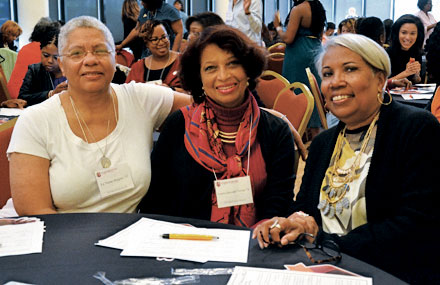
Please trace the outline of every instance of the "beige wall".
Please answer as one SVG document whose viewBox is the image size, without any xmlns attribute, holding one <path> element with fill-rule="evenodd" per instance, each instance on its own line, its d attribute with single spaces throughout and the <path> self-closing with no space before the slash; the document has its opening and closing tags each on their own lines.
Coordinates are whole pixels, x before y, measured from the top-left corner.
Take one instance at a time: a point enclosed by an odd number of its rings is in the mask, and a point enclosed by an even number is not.
<svg viewBox="0 0 440 285">
<path fill-rule="evenodd" d="M 35 25 L 41 17 L 49 17 L 49 5 L 48 0 L 17 0 L 17 11 L 19 11 L 18 16 L 18 23 L 23 31 L 22 35 L 19 38 L 19 48 L 20 48 L 29 42 L 29 38 L 32 32 Z"/>
<path fill-rule="evenodd" d="M 224 21 L 226 18 L 226 14 L 229 2 L 229 0 L 217 0 L 215 2 L 215 11 Z M 230 0 L 231 1 L 233 0 Z"/>
</svg>

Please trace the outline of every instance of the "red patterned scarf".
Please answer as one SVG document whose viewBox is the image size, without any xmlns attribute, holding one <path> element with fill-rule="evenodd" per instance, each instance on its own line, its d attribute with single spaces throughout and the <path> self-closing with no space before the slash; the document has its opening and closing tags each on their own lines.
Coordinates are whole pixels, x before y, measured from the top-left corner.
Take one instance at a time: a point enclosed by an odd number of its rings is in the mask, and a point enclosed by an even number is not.
<svg viewBox="0 0 440 285">
<path fill-rule="evenodd" d="M 185 133 L 184 140 L 185 146 L 191 157 L 210 172 L 215 171 L 219 180 L 243 176 L 247 176 L 247 166 L 242 163 L 244 157 L 247 157 L 248 151 L 248 147 L 252 147 L 256 141 L 257 129 L 260 117 L 260 110 L 252 94 L 249 92 L 248 106 L 239 125 L 237 136 L 235 142 L 236 154 L 232 156 L 227 157 L 223 149 L 223 144 L 218 136 L 219 130 L 213 110 L 204 102 L 181 108 L 183 114 L 185 119 Z M 220 220 L 213 216 L 211 220 L 240 225 L 250 227 L 255 221 L 255 208 L 239 206 L 219 209 L 217 205 L 215 191 L 213 191 L 212 199 L 213 201 L 213 215 L 223 218 Z M 259 149 L 255 154 L 262 156 Z M 253 213 L 244 213 L 249 211 Z M 251 136 L 249 141 L 250 132 Z"/>
</svg>

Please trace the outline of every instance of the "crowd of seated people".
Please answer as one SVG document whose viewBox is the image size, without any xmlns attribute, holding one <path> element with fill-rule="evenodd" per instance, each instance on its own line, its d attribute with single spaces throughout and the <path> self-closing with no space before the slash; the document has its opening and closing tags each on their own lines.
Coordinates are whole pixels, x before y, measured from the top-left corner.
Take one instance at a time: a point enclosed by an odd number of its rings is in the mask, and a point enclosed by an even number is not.
<svg viewBox="0 0 440 285">
<path fill-rule="evenodd" d="M 303 239 L 316 244 L 331 240 L 345 253 L 385 270 L 410 283 L 438 281 L 430 266 L 435 263 L 429 258 L 415 265 L 410 261 L 422 259 L 423 253 L 416 245 L 424 243 L 435 244 L 436 228 L 426 236 L 420 234 L 440 221 L 433 202 L 438 199 L 435 166 L 439 159 L 440 127 L 440 96 L 435 96 L 428 112 L 393 101 L 386 88 L 408 86 L 422 81 L 422 60 L 425 30 L 419 17 L 405 14 L 394 22 L 388 34 L 381 19 L 373 17 L 343 19 L 339 24 L 337 35 L 333 34 L 336 25 L 326 25 L 329 33 L 324 36 L 325 14 L 319 1 L 299 1 L 292 10 L 289 26 L 284 27 L 276 17 L 273 23 L 280 41 L 292 41 L 304 35 L 304 44 L 313 43 L 309 66 L 313 67 L 328 109 L 339 121 L 337 125 L 314 136 L 311 143 L 299 192 L 294 200 L 294 191 L 296 176 L 294 139 L 287 123 L 258 106 L 255 90 L 259 77 L 266 67 L 266 49 L 258 46 L 239 30 L 225 25 L 220 16 L 211 11 L 189 16 L 185 24 L 188 31 L 187 46 L 179 51 L 170 41 L 170 33 L 180 34 L 180 24 L 171 25 L 154 18 L 137 24 L 132 35 L 139 36 L 149 55 L 134 63 L 124 84 L 112 83 L 116 67 L 115 53 L 130 41 L 116 47 L 110 30 L 96 18 L 85 16 L 73 18 L 64 25 L 44 20 L 34 32 L 44 27 L 45 35 L 35 39 L 41 62 L 29 64 L 17 99 L 1 106 L 27 107 L 17 120 L 7 152 L 10 163 L 10 180 L 13 205 L 18 215 L 28 215 L 82 212 L 152 213 L 201 219 L 251 228 L 262 250 L 272 245 L 283 247 Z M 438 84 L 438 40 L 440 28 L 434 27 L 425 47 L 429 81 Z M 227 205 L 222 197 L 235 188 L 228 188 L 229 181 L 239 181 L 246 195 Z M 154 8 L 145 0 L 141 14 Z M 161 130 L 157 142 L 153 143 L 154 130 Z M 296 22 L 295 15 L 303 15 L 303 22 Z M 120 179 L 125 183 L 101 183 Z M 320 16 L 312 21 L 312 13 Z M 401 248 L 406 248 L 403 258 Z"/>
</svg>

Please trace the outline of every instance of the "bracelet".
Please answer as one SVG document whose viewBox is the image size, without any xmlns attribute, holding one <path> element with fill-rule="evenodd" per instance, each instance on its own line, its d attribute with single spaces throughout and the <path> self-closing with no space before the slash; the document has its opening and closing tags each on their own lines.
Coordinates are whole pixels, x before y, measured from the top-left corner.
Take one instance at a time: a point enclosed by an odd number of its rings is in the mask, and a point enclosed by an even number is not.
<svg viewBox="0 0 440 285">
<path fill-rule="evenodd" d="M 251 15 L 251 12 L 247 12 L 249 13 L 245 13 L 245 15 L 249 15 L 247 16 Z"/>
</svg>

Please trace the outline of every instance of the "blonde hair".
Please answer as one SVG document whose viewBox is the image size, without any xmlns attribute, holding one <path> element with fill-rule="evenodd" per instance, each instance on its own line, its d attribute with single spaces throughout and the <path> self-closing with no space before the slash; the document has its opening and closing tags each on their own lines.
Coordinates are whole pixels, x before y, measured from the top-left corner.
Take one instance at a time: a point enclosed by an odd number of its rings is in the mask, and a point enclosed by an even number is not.
<svg viewBox="0 0 440 285">
<path fill-rule="evenodd" d="M 322 78 L 322 63 L 324 55 L 326 54 L 331 47 L 340 46 L 347 48 L 361 56 L 366 63 L 376 72 L 380 72 L 384 73 L 387 78 L 391 72 L 391 67 L 390 60 L 386 51 L 379 44 L 367 37 L 362 35 L 356 34 L 351 34 L 346 34 L 335 36 L 328 39 L 320 52 L 317 57 L 315 63 L 317 70 Z"/>
<path fill-rule="evenodd" d="M 122 8 L 122 18 L 124 18 L 124 16 L 131 19 L 135 21 L 137 21 L 140 12 L 140 8 L 138 3 L 137 0 L 124 0 Z"/>
</svg>

